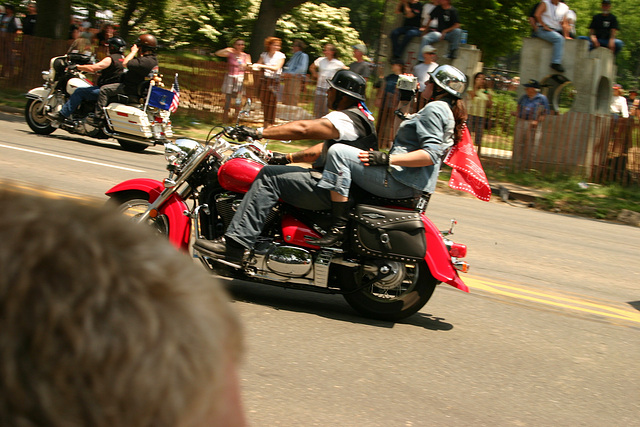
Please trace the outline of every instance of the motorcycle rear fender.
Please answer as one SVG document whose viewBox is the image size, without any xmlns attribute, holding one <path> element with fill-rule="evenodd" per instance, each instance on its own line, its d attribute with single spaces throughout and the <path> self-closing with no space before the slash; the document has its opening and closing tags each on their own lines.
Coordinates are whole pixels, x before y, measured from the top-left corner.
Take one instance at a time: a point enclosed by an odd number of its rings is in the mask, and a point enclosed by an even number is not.
<svg viewBox="0 0 640 427">
<path fill-rule="evenodd" d="M 190 219 L 182 213 L 188 208 L 184 201 L 174 193 L 169 198 L 159 209 L 159 214 L 165 215 L 169 223 L 169 241 L 177 247 L 188 252 L 191 231 Z M 141 191 L 148 194 L 150 203 L 154 201 L 164 189 L 163 184 L 159 181 L 151 179 L 140 178 L 125 181 L 114 186 L 105 193 L 108 197 L 114 197 L 119 193 L 130 191 Z"/>
<path fill-rule="evenodd" d="M 27 91 L 26 97 L 30 99 L 46 99 L 52 91 L 43 87 L 38 87 L 33 89 L 31 89 L 28 93 Z"/>
<path fill-rule="evenodd" d="M 446 283 L 463 291 L 469 292 L 469 288 L 462 281 L 453 265 L 449 254 L 439 231 L 431 221 L 422 213 L 421 218 L 424 225 L 426 237 L 427 249 L 425 260 L 433 276 L 440 281 Z"/>
</svg>

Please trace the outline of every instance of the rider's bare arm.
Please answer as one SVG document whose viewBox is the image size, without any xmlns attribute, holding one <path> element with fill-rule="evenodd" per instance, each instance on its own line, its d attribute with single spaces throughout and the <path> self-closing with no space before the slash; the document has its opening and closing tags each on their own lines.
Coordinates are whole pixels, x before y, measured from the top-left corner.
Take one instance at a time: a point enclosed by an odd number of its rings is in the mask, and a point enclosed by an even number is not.
<svg viewBox="0 0 640 427">
<path fill-rule="evenodd" d="M 77 69 L 84 72 L 89 72 L 94 73 L 105 69 L 110 66 L 112 61 L 110 56 L 108 56 L 95 64 L 79 65 L 78 64 Z"/>
<path fill-rule="evenodd" d="M 302 120 L 290 122 L 283 125 L 270 127 L 264 129 L 263 134 L 264 138 L 280 140 L 297 140 L 308 139 L 323 140 L 340 138 L 339 132 L 329 120 L 325 118 L 310 120 Z"/>
</svg>

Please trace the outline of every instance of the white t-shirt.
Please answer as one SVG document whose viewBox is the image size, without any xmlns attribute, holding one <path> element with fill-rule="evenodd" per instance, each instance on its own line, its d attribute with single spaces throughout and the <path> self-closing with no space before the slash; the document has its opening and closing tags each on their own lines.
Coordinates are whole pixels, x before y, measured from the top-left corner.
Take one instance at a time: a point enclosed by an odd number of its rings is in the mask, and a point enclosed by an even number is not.
<svg viewBox="0 0 640 427">
<path fill-rule="evenodd" d="M 419 63 L 415 65 L 413 70 L 413 74 L 417 77 L 419 85 L 419 92 L 423 92 L 425 88 L 424 83 L 427 79 L 428 73 L 431 72 L 437 68 L 439 64 L 433 62 L 429 64 Z"/>
<path fill-rule="evenodd" d="M 271 66 L 275 65 L 280 60 L 284 60 L 285 56 L 282 52 L 276 51 L 273 56 L 269 56 L 268 52 L 261 53 L 260 58 L 263 64 Z M 273 78 L 280 75 L 282 72 L 282 65 L 279 70 L 274 72 L 274 71 L 268 69 L 264 69 L 264 73 L 265 77 Z M 281 63 L 284 65 L 284 62 Z"/>
<path fill-rule="evenodd" d="M 625 97 L 621 96 L 614 96 L 612 103 L 610 107 L 612 113 L 617 114 L 624 118 L 628 118 L 629 117 L 627 101 Z"/>
<path fill-rule="evenodd" d="M 330 60 L 325 57 L 320 57 L 315 60 L 313 64 L 317 67 L 318 75 L 317 88 L 328 88 L 329 86 L 326 79 L 331 79 L 338 70 L 345 68 L 344 63 L 334 58 Z"/>
<path fill-rule="evenodd" d="M 437 29 L 438 25 L 438 20 L 437 18 L 431 19 L 431 20 L 427 22 L 427 17 L 431 15 L 432 10 L 437 6 L 431 3 L 426 3 L 423 7 L 421 17 L 422 15 L 422 21 L 421 25 L 424 27 L 432 28 Z"/>
<path fill-rule="evenodd" d="M 350 141 L 354 141 L 358 139 L 358 135 L 354 124 L 351 118 L 344 113 L 339 111 L 333 111 L 322 117 L 329 120 L 338 131 L 339 135 L 338 140 Z"/>
<path fill-rule="evenodd" d="M 546 9 L 541 17 L 542 22 L 547 25 L 550 29 L 558 31 L 562 31 L 562 22 L 565 16 L 569 9 L 566 3 L 560 2 L 555 6 L 550 0 L 541 0 L 546 4 Z"/>
</svg>

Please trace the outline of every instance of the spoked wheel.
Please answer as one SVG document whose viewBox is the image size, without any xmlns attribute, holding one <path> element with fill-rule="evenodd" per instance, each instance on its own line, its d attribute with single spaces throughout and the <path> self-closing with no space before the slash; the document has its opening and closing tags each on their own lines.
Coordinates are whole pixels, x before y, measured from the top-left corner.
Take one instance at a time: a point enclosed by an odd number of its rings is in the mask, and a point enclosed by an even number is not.
<svg viewBox="0 0 640 427">
<path fill-rule="evenodd" d="M 132 219 L 132 221 L 137 222 L 137 220 L 147 209 L 149 205 L 148 199 L 142 198 L 142 195 L 119 195 L 111 199 L 109 203 L 116 205 L 119 212 Z M 160 235 L 168 239 L 169 231 L 169 224 L 165 215 L 159 215 L 155 218 L 150 218 L 145 222 L 156 231 Z"/>
<path fill-rule="evenodd" d="M 361 287 L 366 283 L 370 283 L 358 291 L 344 295 L 347 302 L 357 311 L 367 317 L 389 321 L 397 321 L 412 315 L 422 308 L 429 300 L 438 282 L 431 274 L 425 262 L 407 263 L 382 259 L 377 259 L 367 263 L 352 275 L 340 275 L 345 290 Z M 380 273 L 390 272 L 378 280 L 372 281 Z"/>
<path fill-rule="evenodd" d="M 49 135 L 57 129 L 51 125 L 51 120 L 44 114 L 44 102 L 39 99 L 28 99 L 25 109 L 25 118 L 30 129 L 37 134 L 44 135 Z"/>
</svg>

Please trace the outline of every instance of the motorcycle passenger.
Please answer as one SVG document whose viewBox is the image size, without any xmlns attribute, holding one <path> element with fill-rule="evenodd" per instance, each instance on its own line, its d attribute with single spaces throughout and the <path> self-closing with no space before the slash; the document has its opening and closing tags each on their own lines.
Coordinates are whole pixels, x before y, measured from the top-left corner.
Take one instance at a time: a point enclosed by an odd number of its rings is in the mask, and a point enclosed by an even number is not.
<svg viewBox="0 0 640 427">
<path fill-rule="evenodd" d="M 268 215 L 279 200 L 299 208 L 317 210 L 326 210 L 331 207 L 329 192 L 316 187 L 321 175 L 318 170 L 294 166 L 282 166 L 294 162 L 315 162 L 315 167 L 322 167 L 325 153 L 329 146 L 337 142 L 358 146 L 362 149 L 377 149 L 377 138 L 372 116 L 364 105 L 366 82 L 360 75 L 348 70 L 340 70 L 329 80 L 328 105 L 333 111 L 318 119 L 294 121 L 286 124 L 260 129 L 243 128 L 246 135 L 256 139 L 264 138 L 284 140 L 321 139 L 326 141 L 298 152 L 286 154 L 274 152 L 269 165 L 262 168 L 238 208 L 223 238 L 211 241 L 199 239 L 195 244 L 220 254 L 226 254 L 226 260 L 236 264 L 241 263 L 245 248 L 252 248 L 259 237 Z"/>
<path fill-rule="evenodd" d="M 124 70 L 124 58 L 123 53 L 126 47 L 125 41 L 119 37 L 113 37 L 108 40 L 109 52 L 111 54 L 95 64 L 77 65 L 77 69 L 81 71 L 94 73 L 100 71 L 100 75 L 95 86 L 83 88 L 77 88 L 59 112 L 53 115 L 52 119 L 58 122 L 62 122 L 69 118 L 79 105 L 84 101 L 97 101 L 100 90 L 100 87 L 108 84 L 119 83 Z"/>
<path fill-rule="evenodd" d="M 378 151 L 363 151 L 357 148 L 343 144 L 334 144 L 329 148 L 323 176 L 316 187 L 330 190 L 332 207 L 333 221 L 330 231 L 321 239 L 313 242 L 320 246 L 329 246 L 343 239 L 347 223 L 349 192 L 352 181 L 372 194 L 385 198 L 409 198 L 431 193 L 435 190 L 439 171 L 443 160 L 449 149 L 461 139 L 467 113 L 462 97 L 467 87 L 467 78 L 461 71 L 451 65 L 441 65 L 429 74 L 430 78 L 425 82 L 425 89 L 422 95 L 427 101 L 426 106 L 416 114 L 401 123 L 389 153 Z"/>
<path fill-rule="evenodd" d="M 96 104 L 93 120 L 87 120 L 90 124 L 99 125 L 104 119 L 104 108 L 108 103 L 110 98 L 122 94 L 135 98 L 139 96 L 140 85 L 147 80 L 149 74 L 158 69 L 158 61 L 156 56 L 157 42 L 156 38 L 150 34 L 143 34 L 137 39 L 136 43 L 132 46 L 129 54 L 124 58 L 123 65 L 127 71 L 123 73 L 121 83 L 107 84 L 101 87 Z"/>
</svg>

